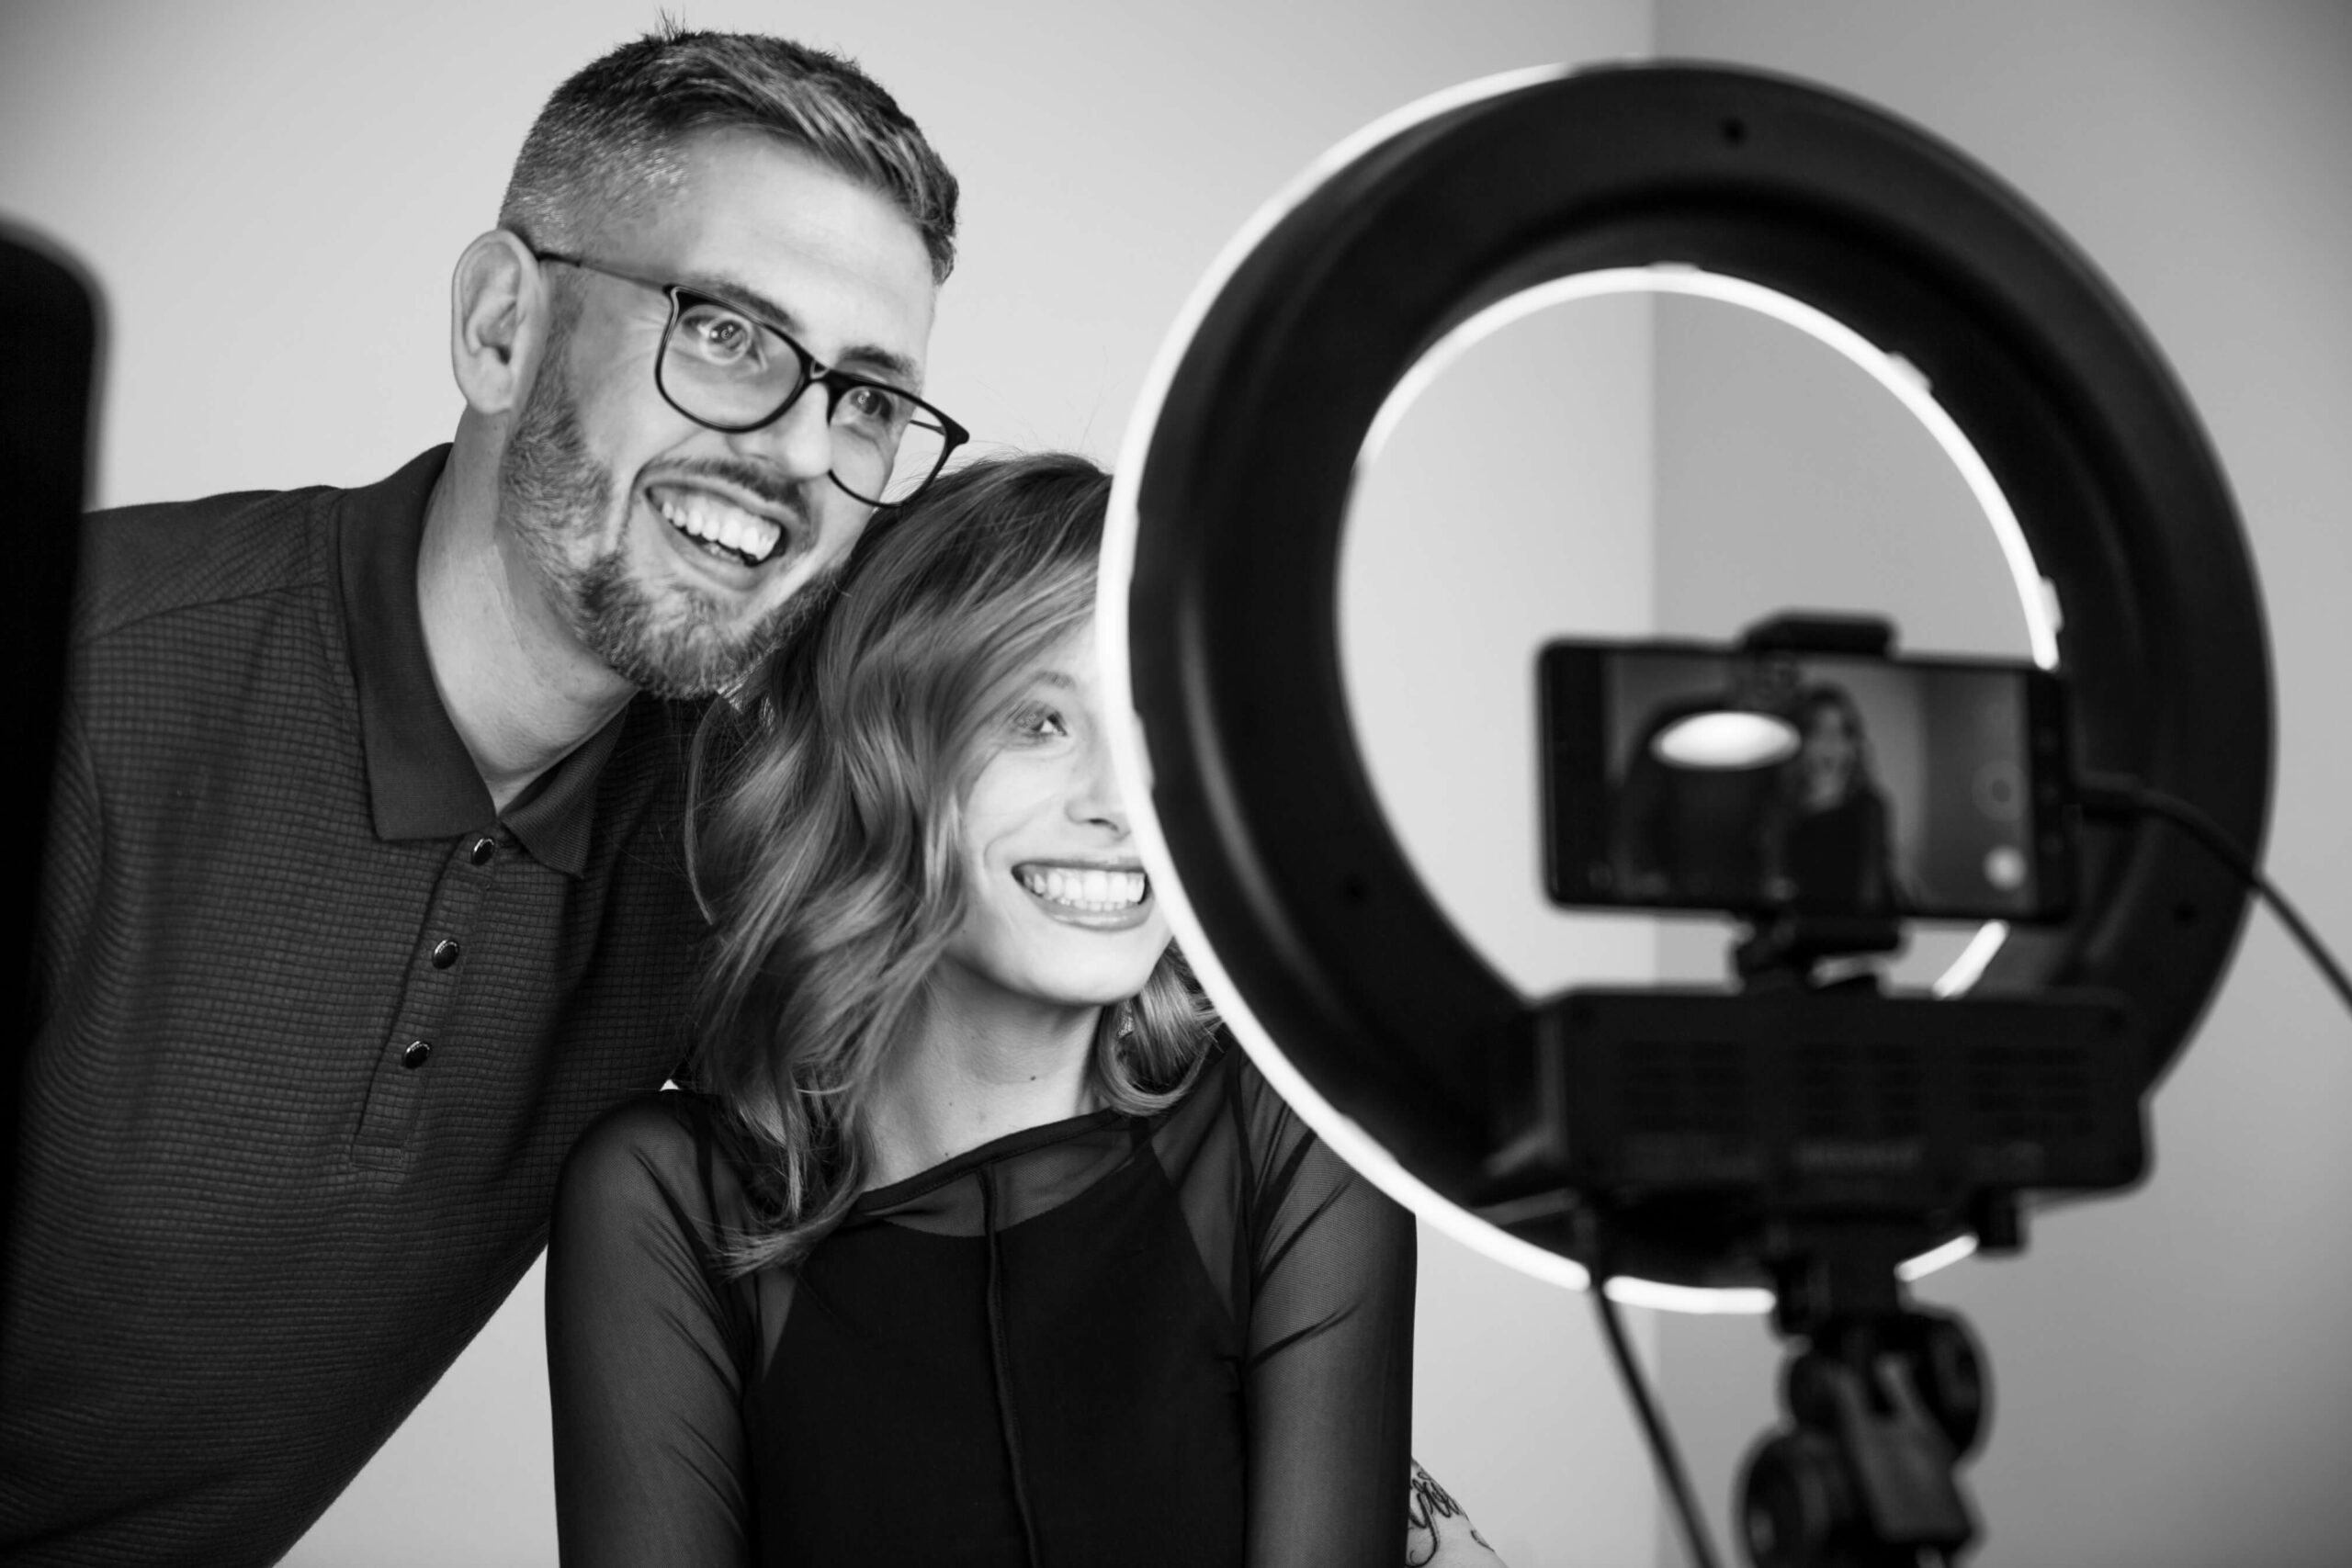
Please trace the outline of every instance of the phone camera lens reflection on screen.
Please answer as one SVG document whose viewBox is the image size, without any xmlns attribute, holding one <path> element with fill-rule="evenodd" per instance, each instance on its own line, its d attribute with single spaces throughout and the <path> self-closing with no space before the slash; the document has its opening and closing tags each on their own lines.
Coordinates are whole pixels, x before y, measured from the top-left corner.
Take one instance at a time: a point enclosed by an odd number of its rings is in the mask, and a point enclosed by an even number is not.
<svg viewBox="0 0 2352 1568">
<path fill-rule="evenodd" d="M 2028 863 L 2022 852 L 2013 845 L 2002 844 L 1987 852 L 1984 864 L 1984 880 L 1995 889 L 2003 893 L 2013 893 L 2024 888 L 2029 874 Z"/>
</svg>

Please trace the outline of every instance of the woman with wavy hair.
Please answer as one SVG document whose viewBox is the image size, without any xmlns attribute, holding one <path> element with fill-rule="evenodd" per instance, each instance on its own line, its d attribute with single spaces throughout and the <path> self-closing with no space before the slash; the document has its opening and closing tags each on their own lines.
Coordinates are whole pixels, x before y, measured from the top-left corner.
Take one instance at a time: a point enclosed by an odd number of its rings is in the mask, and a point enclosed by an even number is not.
<svg viewBox="0 0 2352 1568">
<path fill-rule="evenodd" d="M 1238 1053 L 1223 1049 L 1151 892 L 1109 763 L 1092 648 L 1092 584 L 1109 480 L 1083 458 L 1040 456 L 971 465 L 866 539 L 831 603 L 772 657 L 744 711 L 701 749 L 691 858 L 715 931 L 694 1086 L 624 1107 L 591 1130 L 566 1168 L 551 1236 L 548 1318 L 562 1547 L 567 1563 L 1350 1564 L 1397 1562 L 1407 1496 L 1414 1251 L 1409 1219 L 1316 1142 Z"/>
<path fill-rule="evenodd" d="M 1760 832 L 1768 897 L 1802 911 L 1897 914 L 1904 906 L 1894 862 L 1889 806 L 1875 779 L 1862 715 L 1853 696 L 1841 685 L 1823 682 L 1804 687 L 1790 704 L 1790 717 L 1800 737 L 1800 749 L 1783 766 Z"/>
</svg>

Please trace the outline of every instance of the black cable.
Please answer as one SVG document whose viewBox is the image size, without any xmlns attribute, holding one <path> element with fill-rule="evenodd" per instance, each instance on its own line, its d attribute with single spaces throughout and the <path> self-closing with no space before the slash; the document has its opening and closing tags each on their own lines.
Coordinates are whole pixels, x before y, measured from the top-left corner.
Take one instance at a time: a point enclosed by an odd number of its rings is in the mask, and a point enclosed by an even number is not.
<svg viewBox="0 0 2352 1568">
<path fill-rule="evenodd" d="M 1656 1468 L 1677 1514 L 1694 1568 L 1717 1568 L 1719 1563 L 1694 1498 L 1679 1454 L 1654 1401 L 1627 1342 L 1613 1300 L 1607 1294 L 1605 1275 L 1595 1269 L 1589 1287 L 1617 1371 L 1644 1428 Z"/>
<path fill-rule="evenodd" d="M 2101 778 L 2086 784 L 2078 794 L 2086 816 L 2149 815 L 2169 821 L 2198 841 L 2265 900 L 2329 984 L 2348 1011 L 2352 1010 L 2352 979 L 2288 898 L 2263 873 L 2250 855 L 2202 810 L 2185 801 L 2132 781 Z"/>
</svg>

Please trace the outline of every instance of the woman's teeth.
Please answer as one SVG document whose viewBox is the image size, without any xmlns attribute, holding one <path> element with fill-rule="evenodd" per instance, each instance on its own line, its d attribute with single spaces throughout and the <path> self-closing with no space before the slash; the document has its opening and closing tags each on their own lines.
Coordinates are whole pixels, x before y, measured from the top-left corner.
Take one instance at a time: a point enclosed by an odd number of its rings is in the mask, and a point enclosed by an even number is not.
<svg viewBox="0 0 2352 1568">
<path fill-rule="evenodd" d="M 657 512 L 673 527 L 707 546 L 714 546 L 755 567 L 768 558 L 783 537 L 781 526 L 704 491 L 684 491 L 653 495 L 650 500 Z"/>
<path fill-rule="evenodd" d="M 1143 901 L 1148 887 L 1147 874 L 1140 871 L 1075 869 L 1025 865 L 1018 868 L 1017 876 L 1029 892 L 1050 902 L 1090 912 L 1110 912 L 1132 908 Z"/>
</svg>

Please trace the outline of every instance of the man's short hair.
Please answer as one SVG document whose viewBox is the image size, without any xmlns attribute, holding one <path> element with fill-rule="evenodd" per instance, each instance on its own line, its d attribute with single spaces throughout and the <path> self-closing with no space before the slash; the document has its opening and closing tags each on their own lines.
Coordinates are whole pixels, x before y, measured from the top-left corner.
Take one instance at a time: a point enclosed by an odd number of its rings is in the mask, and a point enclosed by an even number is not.
<svg viewBox="0 0 2352 1568">
<path fill-rule="evenodd" d="M 661 30 L 611 51 L 559 85 L 532 126 L 516 162 L 501 209 L 500 225 L 543 250 L 578 248 L 607 216 L 674 186 L 682 175 L 684 145 L 695 134 L 749 130 L 776 137 L 891 200 L 918 229 L 929 254 L 935 281 L 944 281 L 953 267 L 958 184 L 914 124 L 884 89 L 845 58 L 765 35 L 687 30 L 667 24 Z"/>
</svg>

